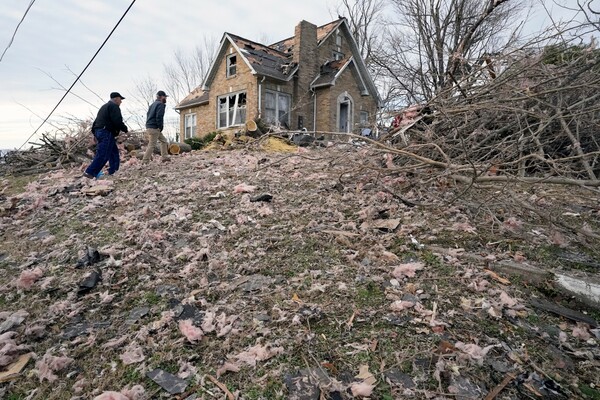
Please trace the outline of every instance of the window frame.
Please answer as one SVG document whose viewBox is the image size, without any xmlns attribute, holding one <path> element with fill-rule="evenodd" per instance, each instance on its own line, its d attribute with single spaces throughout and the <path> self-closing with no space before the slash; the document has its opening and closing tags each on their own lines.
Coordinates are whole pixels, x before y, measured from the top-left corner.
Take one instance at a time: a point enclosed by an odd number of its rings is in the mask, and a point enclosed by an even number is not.
<svg viewBox="0 0 600 400">
<path fill-rule="evenodd" d="M 184 139 L 186 139 L 196 137 L 197 127 L 197 114 L 195 113 L 189 113 L 184 115 Z M 193 124 L 188 124 L 189 120 L 191 120 Z M 190 135 L 188 135 L 188 128 L 190 132 Z"/>
<path fill-rule="evenodd" d="M 235 77 L 237 74 L 237 55 L 238 54 L 235 53 L 228 55 L 226 61 L 226 77 L 228 78 Z M 233 63 L 231 62 L 233 59 Z"/>
<path fill-rule="evenodd" d="M 369 120 L 370 114 L 368 111 L 362 110 L 361 110 L 359 114 L 359 123 L 361 126 L 365 126 L 369 125 Z M 364 119 L 363 121 L 363 117 L 365 117 Z"/>
<path fill-rule="evenodd" d="M 247 91 L 240 91 L 238 92 L 228 93 L 217 97 L 216 107 L 217 105 L 217 129 L 224 129 L 245 124 L 247 107 Z M 243 105 L 239 105 L 240 95 L 244 95 L 244 101 Z M 222 110 L 222 99 L 227 99 L 226 103 L 226 107 Z M 221 125 L 222 115 L 223 113 L 225 117 L 225 124 Z M 232 98 L 234 97 L 233 104 L 229 104 Z M 239 117 L 240 122 L 236 123 L 234 122 Z M 232 124 L 230 118 L 234 120 Z"/>
<path fill-rule="evenodd" d="M 334 50 L 332 53 L 332 57 L 334 61 L 338 61 L 343 59 L 344 57 L 344 53 Z"/>
<path fill-rule="evenodd" d="M 290 94 L 273 90 L 265 89 L 265 116 L 266 122 L 273 124 L 280 123 L 278 124 L 285 123 L 289 128 L 291 121 L 292 97 Z M 274 108 L 275 116 L 275 120 L 272 122 L 267 114 L 267 105 L 266 96 L 268 95 L 275 95 L 274 99 L 275 109 Z M 280 115 L 281 111 L 279 108 L 280 103 L 279 98 L 284 97 L 288 99 L 287 106 L 288 104 L 288 109 L 286 113 L 286 120 L 282 122 Z"/>
</svg>

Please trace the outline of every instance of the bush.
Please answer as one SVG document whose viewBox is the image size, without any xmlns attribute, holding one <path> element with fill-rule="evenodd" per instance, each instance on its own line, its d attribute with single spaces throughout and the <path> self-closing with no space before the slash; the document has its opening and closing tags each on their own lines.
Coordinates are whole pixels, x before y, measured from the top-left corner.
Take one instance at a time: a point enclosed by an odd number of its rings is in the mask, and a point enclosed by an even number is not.
<svg viewBox="0 0 600 400">
<path fill-rule="evenodd" d="M 192 150 L 197 150 L 201 149 L 204 145 L 203 139 L 194 137 L 195 138 L 188 138 L 184 140 L 185 143 L 191 146 Z"/>
<path fill-rule="evenodd" d="M 209 133 L 205 136 L 201 138 L 199 137 L 188 138 L 184 140 L 185 143 L 191 146 L 192 150 L 198 150 L 209 144 L 216 137 L 219 132 L 217 131 L 215 132 L 211 132 Z"/>
</svg>

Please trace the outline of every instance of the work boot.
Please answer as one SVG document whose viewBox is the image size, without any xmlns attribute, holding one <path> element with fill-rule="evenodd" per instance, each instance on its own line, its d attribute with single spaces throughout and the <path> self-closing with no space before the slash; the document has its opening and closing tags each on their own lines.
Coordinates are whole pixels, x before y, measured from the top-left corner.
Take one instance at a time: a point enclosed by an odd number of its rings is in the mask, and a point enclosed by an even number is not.
<svg viewBox="0 0 600 400">
<path fill-rule="evenodd" d="M 90 179 L 94 179 L 94 176 L 86 172 L 84 172 L 83 175 L 83 177 Z"/>
</svg>

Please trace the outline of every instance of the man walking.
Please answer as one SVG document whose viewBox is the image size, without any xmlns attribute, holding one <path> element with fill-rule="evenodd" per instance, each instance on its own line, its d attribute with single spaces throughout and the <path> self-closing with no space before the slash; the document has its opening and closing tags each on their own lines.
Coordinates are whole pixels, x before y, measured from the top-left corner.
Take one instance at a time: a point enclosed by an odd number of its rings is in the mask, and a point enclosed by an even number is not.
<svg viewBox="0 0 600 400">
<path fill-rule="evenodd" d="M 102 170 L 107 162 L 109 163 L 108 174 L 112 175 L 119 169 L 120 161 L 119 151 L 116 142 L 116 138 L 120 132 L 128 132 L 128 127 L 124 124 L 120 108 L 121 103 L 124 97 L 117 92 L 110 93 L 110 100 L 99 109 L 97 116 L 92 125 L 92 130 L 97 142 L 96 153 L 92 162 L 84 172 L 84 176 L 91 179 L 100 177 L 102 174 Z"/>
<path fill-rule="evenodd" d="M 157 94 L 156 100 L 151 104 L 147 112 L 146 131 L 148 139 L 148 146 L 142 160 L 143 164 L 148 164 L 152 158 L 152 155 L 157 142 L 160 142 L 160 146 L 161 156 L 163 161 L 169 161 L 170 159 L 168 155 L 168 142 L 166 138 L 162 133 L 164 125 L 164 116 L 166 107 L 167 95 L 164 91 L 160 90 Z"/>
</svg>

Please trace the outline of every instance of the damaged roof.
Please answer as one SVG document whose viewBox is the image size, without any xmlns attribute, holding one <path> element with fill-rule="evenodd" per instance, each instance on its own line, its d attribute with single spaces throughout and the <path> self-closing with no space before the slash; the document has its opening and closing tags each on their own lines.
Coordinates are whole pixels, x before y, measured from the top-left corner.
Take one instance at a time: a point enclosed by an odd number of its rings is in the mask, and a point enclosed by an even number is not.
<svg viewBox="0 0 600 400">
<path fill-rule="evenodd" d="M 346 19 L 342 18 L 324 25 L 317 28 L 317 45 L 320 45 L 335 29 Z M 275 43 L 270 45 L 270 47 L 284 53 L 289 54 L 293 53 L 294 42 L 295 36 L 293 36 Z"/>
<path fill-rule="evenodd" d="M 296 65 L 292 63 L 292 55 L 284 53 L 278 50 L 262 44 L 257 43 L 233 34 L 227 33 L 226 35 L 230 38 L 247 60 L 252 68 L 257 74 L 271 77 L 280 80 L 286 81 L 293 75 Z"/>
<path fill-rule="evenodd" d="M 174 109 L 181 109 L 203 104 L 209 101 L 209 91 L 204 91 L 201 87 L 197 87 L 180 102 Z"/>
<path fill-rule="evenodd" d="M 339 75 L 346 67 L 352 60 L 351 55 L 342 59 L 333 61 L 329 61 L 324 64 L 320 67 L 320 73 L 311 85 L 312 88 L 326 86 L 334 85 L 336 80 Z"/>
</svg>

